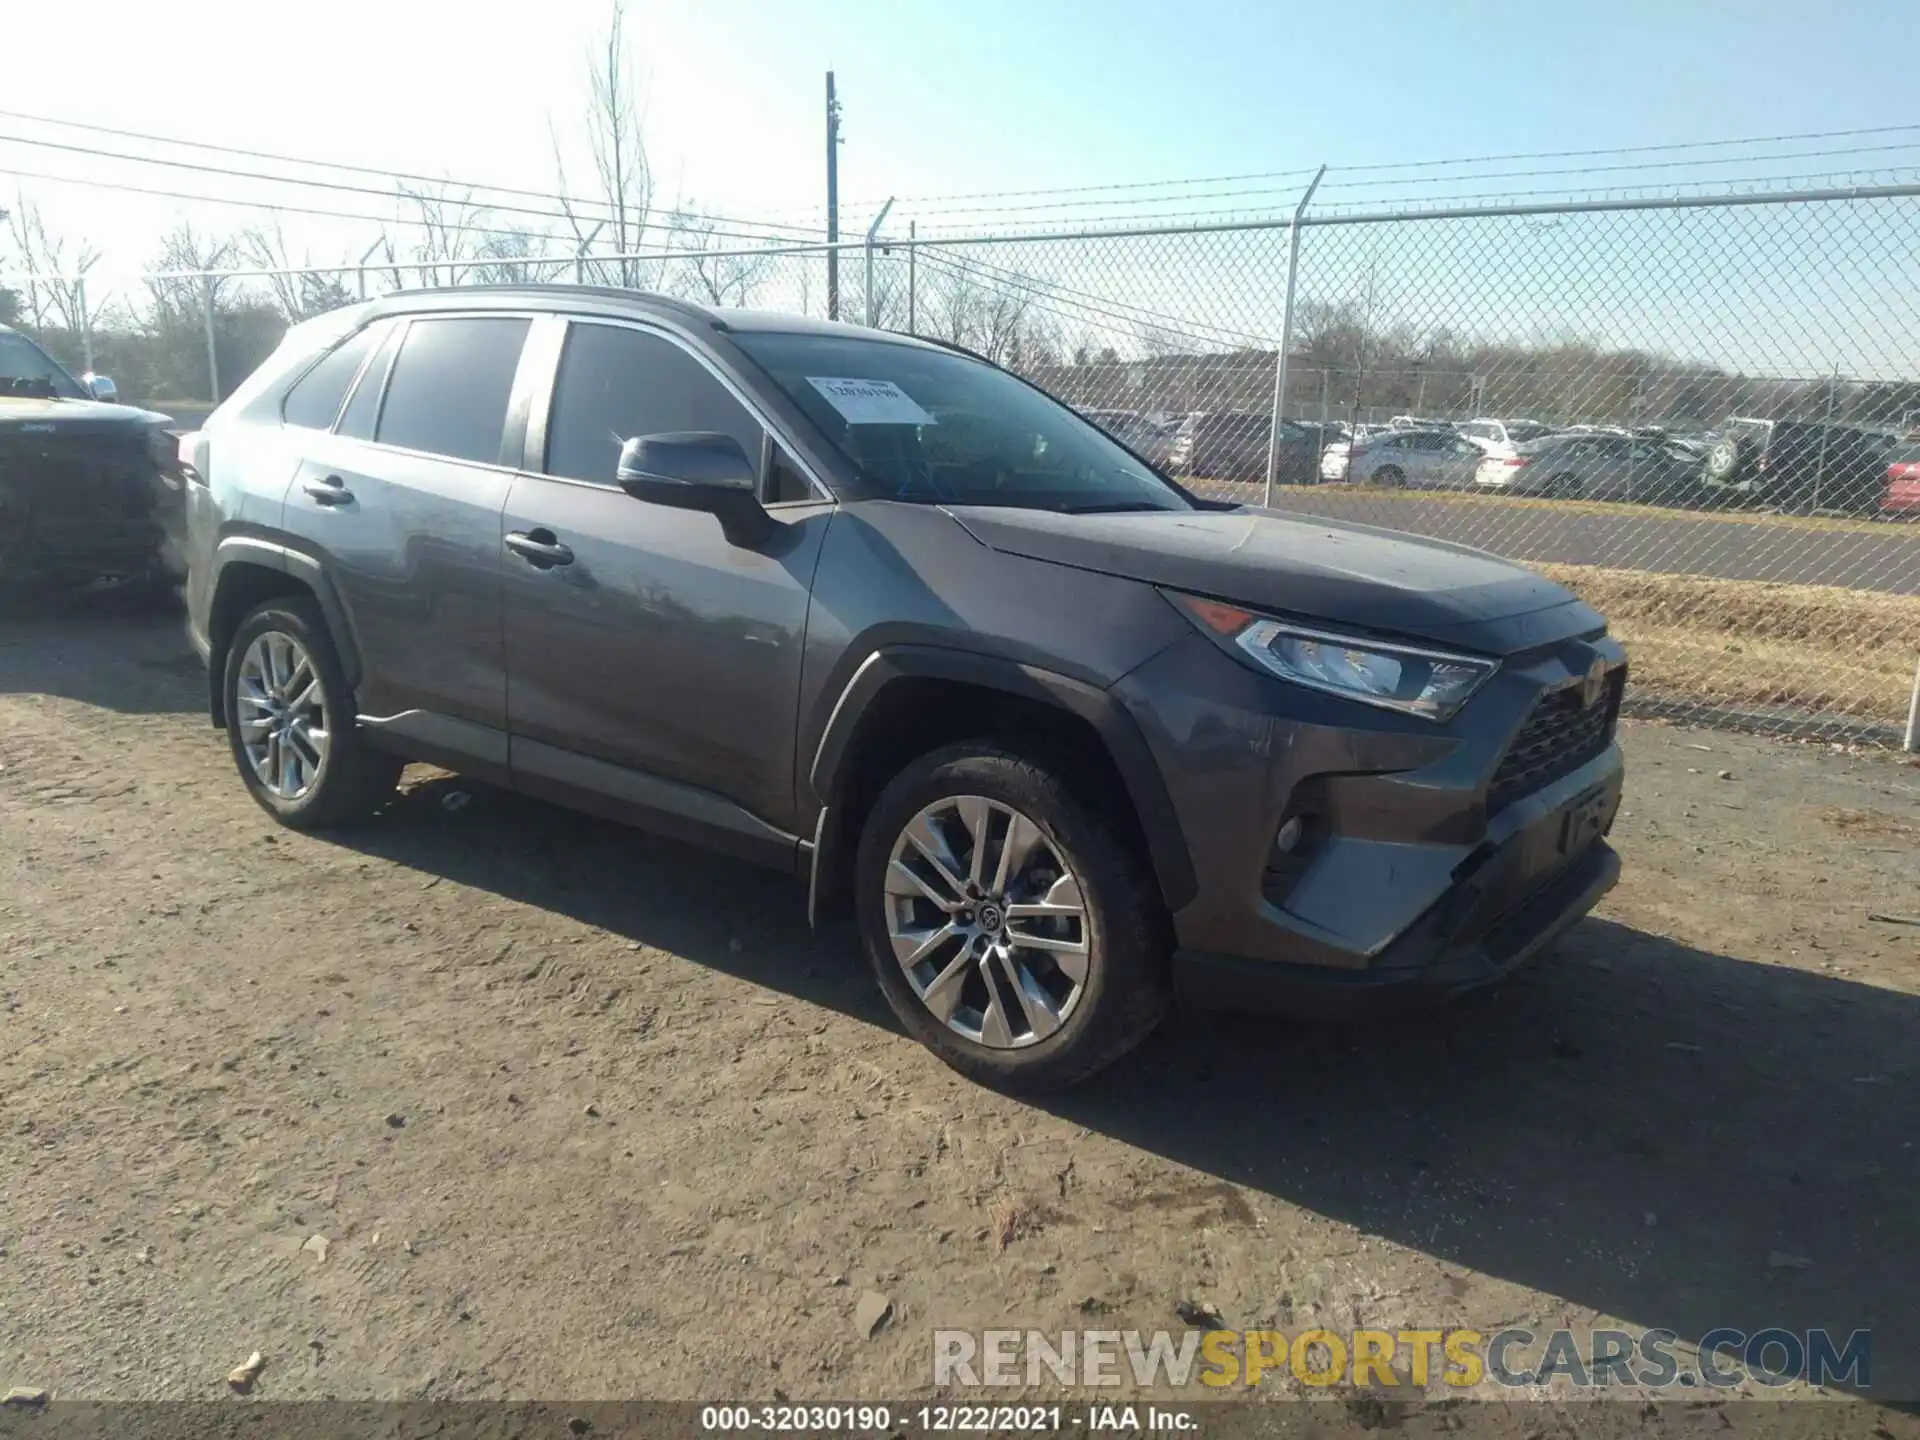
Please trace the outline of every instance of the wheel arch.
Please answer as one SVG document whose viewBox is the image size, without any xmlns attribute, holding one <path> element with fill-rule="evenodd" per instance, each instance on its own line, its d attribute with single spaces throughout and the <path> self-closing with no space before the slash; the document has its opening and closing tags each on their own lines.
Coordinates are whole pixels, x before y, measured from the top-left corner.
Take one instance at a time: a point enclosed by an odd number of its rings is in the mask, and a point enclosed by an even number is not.
<svg viewBox="0 0 1920 1440">
<path fill-rule="evenodd" d="M 809 911 L 813 918 L 843 905 L 850 886 L 851 859 L 865 815 L 879 791 L 904 764 L 942 745 L 978 736 L 1041 748 L 1072 772 L 1064 777 L 1130 827 L 1170 912 L 1187 904 L 1198 887 L 1178 816 L 1138 726 L 1119 701 L 1104 689 L 1053 671 L 1011 659 L 940 646 L 909 644 L 875 649 L 861 661 L 841 691 L 821 732 L 806 778 L 817 808 Z"/>
<path fill-rule="evenodd" d="M 308 554 L 264 538 L 246 535 L 225 537 L 216 549 L 214 578 L 207 622 L 209 703 L 209 718 L 216 727 L 225 726 L 225 659 L 233 636 L 245 616 L 262 603 L 276 598 L 301 597 L 313 600 L 319 607 L 349 686 L 357 689 L 361 678 L 359 655 L 339 597 L 320 562 Z"/>
</svg>

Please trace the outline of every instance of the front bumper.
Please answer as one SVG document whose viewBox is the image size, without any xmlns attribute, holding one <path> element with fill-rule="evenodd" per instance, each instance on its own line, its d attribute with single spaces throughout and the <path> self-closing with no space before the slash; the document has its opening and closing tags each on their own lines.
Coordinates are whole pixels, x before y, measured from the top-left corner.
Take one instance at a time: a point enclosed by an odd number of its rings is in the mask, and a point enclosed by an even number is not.
<svg viewBox="0 0 1920 1440">
<path fill-rule="evenodd" d="M 1441 728 L 1263 680 L 1215 654 L 1167 653 L 1118 687 L 1153 702 L 1135 708 L 1179 814 L 1199 882 L 1198 894 L 1175 914 L 1175 987 L 1185 1003 L 1206 1008 L 1331 1008 L 1377 1003 L 1390 992 L 1432 998 L 1484 985 L 1520 965 L 1595 906 L 1618 879 L 1619 859 L 1605 841 L 1619 808 L 1625 767 L 1611 732 L 1625 655 L 1612 639 L 1573 636 L 1510 661 L 1456 720 Z M 1575 698 L 1596 660 L 1607 676 L 1608 702 L 1591 709 Z M 1273 846 L 1277 831 L 1293 817 L 1305 818 L 1308 840 L 1286 858 Z M 1571 729 L 1542 733 L 1538 722 L 1572 716 Z"/>
<path fill-rule="evenodd" d="M 1251 959 L 1181 949 L 1175 952 L 1173 976 L 1180 1003 L 1196 1008 L 1329 1014 L 1372 1013 L 1392 1005 L 1440 1001 L 1491 983 L 1520 967 L 1587 914 L 1616 883 L 1621 869 L 1618 854 L 1604 841 L 1594 841 L 1563 867 L 1528 888 L 1498 881 L 1483 887 L 1470 878 L 1390 947 L 1373 966 L 1358 970 Z"/>
</svg>

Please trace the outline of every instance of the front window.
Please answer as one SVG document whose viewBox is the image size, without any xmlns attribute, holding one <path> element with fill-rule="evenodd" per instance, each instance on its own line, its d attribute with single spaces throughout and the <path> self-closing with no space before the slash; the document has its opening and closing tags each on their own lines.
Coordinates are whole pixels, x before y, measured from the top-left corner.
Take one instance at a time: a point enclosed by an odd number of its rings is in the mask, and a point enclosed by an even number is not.
<svg viewBox="0 0 1920 1440">
<path fill-rule="evenodd" d="M 83 399 L 87 397 L 76 381 L 56 362 L 24 335 L 9 332 L 0 334 L 0 394 L 38 398 Z"/>
<path fill-rule="evenodd" d="M 1182 493 L 1077 413 L 995 367 L 954 352 L 902 343 L 846 336 L 747 332 L 734 335 L 738 344 L 856 467 L 872 497 L 935 504 L 988 505 L 1077 513 L 1192 509 Z"/>
</svg>

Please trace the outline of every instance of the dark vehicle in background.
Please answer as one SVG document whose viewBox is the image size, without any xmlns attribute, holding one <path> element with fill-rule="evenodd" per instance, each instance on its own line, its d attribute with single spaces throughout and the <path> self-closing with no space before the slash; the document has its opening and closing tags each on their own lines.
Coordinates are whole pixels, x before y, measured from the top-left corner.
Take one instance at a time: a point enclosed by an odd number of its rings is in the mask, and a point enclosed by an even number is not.
<svg viewBox="0 0 1920 1440">
<path fill-rule="evenodd" d="M 850 907 L 880 988 L 905 1029 L 970 1077 L 1030 1089 L 1080 1081 L 1145 1037 L 1176 994 L 1203 1005 L 1357 1004 L 1387 994 L 1432 999 L 1497 979 L 1579 919 L 1614 884 L 1620 862 L 1604 840 L 1621 799 L 1622 759 L 1614 738 L 1626 657 L 1596 612 L 1539 574 L 1473 550 L 1369 527 L 1195 498 L 1043 391 L 961 350 L 873 330 L 584 287 L 504 287 L 394 295 L 307 322 L 190 438 L 188 628 L 208 666 L 210 712 L 253 799 L 286 826 L 313 827 L 365 818 L 389 798 L 410 757 L 805 876 L 813 915 Z"/>
<path fill-rule="evenodd" d="M 1480 486 L 1509 493 L 1680 506 L 1697 504 L 1701 494 L 1701 458 L 1693 449 L 1677 443 L 1621 432 L 1590 432 L 1553 435 L 1519 444 L 1509 455 L 1489 455 L 1480 462 L 1475 478 Z"/>
<path fill-rule="evenodd" d="M 0 593 L 83 586 L 103 581 L 167 581 L 175 576 L 182 496 L 175 439 L 167 416 L 115 403 L 115 389 L 106 377 L 76 379 L 27 336 L 0 325 Z"/>
<path fill-rule="evenodd" d="M 1175 474 L 1207 479 L 1265 482 L 1272 425 L 1270 415 L 1251 412 L 1209 411 L 1189 414 L 1178 429 L 1172 445 L 1167 467 Z M 1282 420 L 1276 470 L 1277 484 L 1313 484 L 1318 480 L 1320 457 L 1326 443 L 1322 427 Z"/>
<path fill-rule="evenodd" d="M 1867 516 L 1879 512 L 1885 495 L 1892 437 L 1882 432 L 1839 423 L 1733 417 L 1713 432 L 1702 470 L 1702 484 L 1710 502 L 1765 505 L 1791 513 L 1809 514 L 1820 510 Z"/>
<path fill-rule="evenodd" d="M 1136 411 L 1120 409 L 1087 409 L 1079 412 L 1086 418 L 1155 466 L 1165 468 L 1171 456 L 1174 436 L 1170 430 Z"/>
</svg>

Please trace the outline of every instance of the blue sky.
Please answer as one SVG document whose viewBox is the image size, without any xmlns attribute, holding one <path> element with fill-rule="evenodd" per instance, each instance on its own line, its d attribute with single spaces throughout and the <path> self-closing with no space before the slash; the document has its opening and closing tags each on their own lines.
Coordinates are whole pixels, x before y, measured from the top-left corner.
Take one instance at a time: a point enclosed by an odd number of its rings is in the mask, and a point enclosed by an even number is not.
<svg viewBox="0 0 1920 1440">
<path fill-rule="evenodd" d="M 1742 3 L 1737 27 L 1722 4 L 1627 1 L 1535 5 L 1356 0 L 1336 5 L 1209 0 L 1109 0 L 1102 4 L 991 0 L 952 6 L 866 6 L 790 0 L 754 44 L 835 60 L 859 140 L 885 147 L 888 162 L 949 176 L 952 190 L 1062 185 L 1285 169 L 1326 161 L 1336 166 L 1853 128 L 1920 121 L 1915 64 L 1916 19 L 1911 5 Z"/>
<path fill-rule="evenodd" d="M 659 203 L 800 226 L 821 223 L 823 72 L 836 69 L 845 107 L 844 228 L 857 235 L 884 196 L 899 196 L 890 231 L 1076 226 L 1150 212 L 1288 211 L 1313 166 L 1330 163 L 1325 204 L 1371 204 L 1524 191 L 1554 196 L 1791 176 L 1871 181 L 1920 178 L 1920 84 L 1912 1 L 1860 0 L 1813 9 L 1781 0 L 1712 3 L 1566 0 L 1546 5 L 1350 0 L 1335 4 L 1203 0 L 629 0 L 628 23 Z M 586 173 L 581 118 L 586 50 L 604 33 L 611 0 L 555 0 L 499 8 L 445 0 L 169 0 L 95 0 L 87 9 L 88 44 L 76 44 L 70 8 L 8 4 L 5 110 L 473 182 L 554 190 L 556 143 L 575 190 Z M 19 142 L 91 137 L 0 116 L 0 205 L 22 190 L 63 230 L 107 252 L 96 277 L 134 292 L 160 231 L 184 215 L 211 232 L 256 223 L 273 203 L 391 215 L 390 200 L 102 159 Z M 1207 324 L 1272 333 L 1283 242 L 1247 239 L 1156 273 L 1128 272 L 1133 302 Z M 338 264 L 363 252 L 378 223 L 287 214 L 283 225 L 296 259 Z M 1778 144 L 1419 168 L 1413 162 L 1641 147 L 1896 126 L 1906 132 Z M 1809 313 L 1742 361 L 1773 369 L 1841 363 Z M 7 174 L 11 170 L 220 196 L 242 205 L 189 203 Z M 1267 177 L 1077 195 L 954 198 L 1001 192 L 1242 176 Z M 1346 231 L 1344 274 L 1320 285 L 1337 299 L 1356 288 L 1363 236 Z M 1089 283 L 1098 256 L 1050 258 L 1056 284 Z M 1462 262 L 1438 253 L 1404 261 L 1403 287 Z M 102 147 L 166 154 L 133 140 L 93 138 Z M 1586 230 L 1540 240 L 1576 252 Z M 1594 255 L 1623 284 L 1632 267 Z"/>
<path fill-rule="evenodd" d="M 1873 0 L 1809 9 L 1779 0 L 1743 0 L 1736 26 L 1722 4 L 1629 0 L 1541 5 L 1352 0 L 1336 5 L 1206 0 L 629 0 L 633 50 L 647 96 L 649 145 L 663 195 L 729 213 L 815 219 L 822 197 L 821 88 L 824 69 L 836 67 L 847 112 L 842 189 L 855 223 L 883 196 L 921 197 L 1334 167 L 1326 198 L 1356 200 L 1439 192 L 1430 184 L 1353 186 L 1341 167 L 1920 123 L 1912 6 Z M 225 0 L 95 0 L 87 25 L 100 44 L 74 45 L 70 13 L 57 6 L 9 5 L 6 109 L 433 174 L 533 187 L 553 185 L 552 131 L 579 167 L 577 117 L 583 50 L 603 27 L 608 0 L 546 0 L 531 9 L 421 0 L 330 0 L 324 5 Z M 0 143 L 0 176 L 10 167 L 258 200 L 300 193 Z M 21 179 L 47 205 L 118 252 L 186 207 Z M 1680 167 L 1636 175 L 1549 176 L 1502 185 L 1565 189 L 1744 172 Z M 1240 184 L 1272 193 L 1193 201 L 1193 206 L 1288 206 L 1297 177 Z M 1793 173 L 1873 168 L 1920 155 L 1920 151 L 1808 158 Z M 976 218 L 915 197 L 895 212 L 931 224 Z M 321 247 L 352 240 L 315 220 L 294 226 Z M 1910 135 L 1821 142 L 1801 150 L 1920 140 Z M 0 120 L 0 135 L 56 135 L 22 121 Z M 1049 213 L 1002 209 L 999 224 Z M 1159 209 L 1183 192 L 1144 192 Z M 1113 203 L 1086 215 L 1130 213 Z"/>
</svg>

